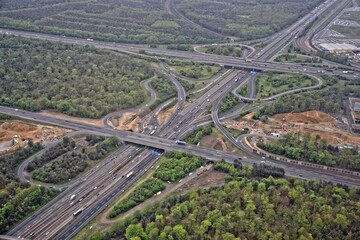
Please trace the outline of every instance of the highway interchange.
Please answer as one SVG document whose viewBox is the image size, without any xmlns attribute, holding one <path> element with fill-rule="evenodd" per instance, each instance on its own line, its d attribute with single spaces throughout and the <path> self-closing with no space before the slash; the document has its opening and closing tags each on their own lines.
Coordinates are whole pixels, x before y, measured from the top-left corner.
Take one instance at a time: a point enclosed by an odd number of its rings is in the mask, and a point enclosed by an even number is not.
<svg viewBox="0 0 360 240">
<path fill-rule="evenodd" d="M 221 119 L 236 116 L 247 104 L 243 103 L 233 112 L 221 117 L 218 112 L 221 101 L 227 94 L 237 88 L 242 84 L 253 84 L 255 78 L 247 70 L 268 70 L 282 72 L 302 73 L 312 75 L 324 74 L 333 75 L 342 75 L 350 78 L 359 76 L 359 71 L 355 70 L 351 75 L 345 73 L 341 70 L 326 71 L 326 66 L 303 66 L 295 64 L 275 63 L 268 61 L 290 43 L 303 29 L 310 21 L 310 15 L 319 14 L 339 1 L 332 0 L 323 5 L 288 28 L 275 35 L 267 41 L 271 42 L 255 55 L 252 60 L 204 54 L 196 52 L 189 52 L 161 49 L 155 49 L 144 46 L 103 42 L 60 36 L 11 30 L 7 29 L 0 29 L 4 33 L 17 35 L 25 37 L 76 44 L 86 44 L 101 48 L 120 51 L 138 55 L 140 50 L 145 50 L 147 56 L 156 60 L 168 58 L 218 64 L 237 68 L 228 71 L 218 78 L 215 83 L 210 85 L 199 98 L 186 105 L 186 92 L 170 70 L 160 61 L 161 69 L 160 73 L 165 75 L 175 84 L 177 91 L 177 103 L 176 110 L 173 114 L 164 124 L 160 125 L 155 121 L 151 124 L 156 131 L 150 136 L 148 130 L 144 130 L 143 134 L 112 129 L 107 119 L 115 114 L 110 114 L 104 119 L 105 127 L 100 127 L 26 111 L 5 107 L 0 107 L 0 112 L 29 120 L 56 125 L 79 131 L 83 134 L 93 133 L 108 136 L 114 135 L 126 143 L 109 157 L 80 178 L 66 185 L 66 190 L 52 201 L 7 233 L 15 237 L 41 239 L 69 239 L 148 170 L 153 166 L 159 156 L 150 154 L 151 150 L 155 149 L 160 153 L 164 151 L 175 151 L 190 152 L 213 161 L 224 160 L 231 163 L 240 156 L 228 153 L 197 146 L 176 144 L 174 141 L 198 126 L 212 121 L 219 130 L 234 144 L 250 156 L 242 160 L 244 164 L 252 165 L 263 158 L 253 153 L 240 142 L 233 138 L 226 130 L 221 123 Z M 315 179 L 360 187 L 359 179 L 317 169 L 278 162 L 271 159 L 265 159 L 271 163 L 284 168 L 286 175 L 308 179 Z M 253 100 L 253 87 L 250 87 L 250 96 L 243 96 L 243 100 Z M 211 117 L 199 118 L 211 107 Z M 80 209 L 84 210 L 77 217 L 73 217 L 73 213 Z M 158 109 L 146 116 L 153 119 Z M 73 194 L 77 195 L 75 199 L 69 200 Z M 321 86 L 322 82 L 318 80 L 317 88 Z M 20 177 L 24 168 L 19 168 Z M 22 175 L 21 180 L 27 179 Z"/>
</svg>

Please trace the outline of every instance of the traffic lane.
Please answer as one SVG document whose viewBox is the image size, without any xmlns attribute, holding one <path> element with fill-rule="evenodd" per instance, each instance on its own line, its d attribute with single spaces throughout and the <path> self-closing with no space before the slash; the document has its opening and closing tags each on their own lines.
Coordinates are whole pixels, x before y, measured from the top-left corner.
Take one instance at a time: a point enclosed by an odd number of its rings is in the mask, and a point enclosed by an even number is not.
<svg viewBox="0 0 360 240">
<path fill-rule="evenodd" d="M 107 204 L 111 202 L 116 198 L 135 182 L 141 176 L 144 171 L 149 169 L 151 165 L 155 163 L 157 159 L 157 156 L 151 155 L 145 158 L 141 163 L 143 163 L 134 173 L 134 174 L 130 176 L 128 180 L 117 187 L 112 193 L 112 194 L 95 205 L 91 208 L 88 209 L 88 211 L 84 212 L 86 214 L 80 220 L 70 226 L 70 230 L 65 231 L 64 233 L 59 235 L 57 238 L 60 240 L 66 239 L 70 239 L 72 235 L 79 230 L 91 220 L 95 216 L 102 210 L 107 207 Z"/>
</svg>

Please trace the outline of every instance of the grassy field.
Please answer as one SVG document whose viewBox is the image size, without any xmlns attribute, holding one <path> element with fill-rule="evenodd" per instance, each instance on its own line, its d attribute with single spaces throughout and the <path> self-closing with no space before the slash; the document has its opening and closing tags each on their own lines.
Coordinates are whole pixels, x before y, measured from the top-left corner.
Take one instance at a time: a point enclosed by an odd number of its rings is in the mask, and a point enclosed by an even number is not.
<svg viewBox="0 0 360 240">
<path fill-rule="evenodd" d="M 267 36 L 289 25 L 313 9 L 318 5 L 324 0 L 305 0 L 300 2 L 293 0 L 286 1 L 280 0 L 265 1 L 259 0 L 245 1 L 247 0 L 225 0 L 221 1 L 215 0 L 175 0 L 175 5 L 178 10 L 189 19 L 196 22 L 204 27 L 228 36 L 234 36 L 243 39 L 252 39 Z"/>
<path fill-rule="evenodd" d="M 189 63 L 180 62 L 177 62 L 173 63 L 169 63 L 169 67 L 176 75 L 196 80 L 206 80 L 211 78 L 212 77 L 222 69 L 220 66 L 214 65 L 210 65 L 194 63 L 195 64 Z"/>
<path fill-rule="evenodd" d="M 286 91 L 303 87 L 311 86 L 314 82 L 314 80 L 304 75 L 297 74 L 281 73 L 263 73 L 258 76 L 256 83 L 256 98 L 264 98 L 272 96 Z"/>
<path fill-rule="evenodd" d="M 0 3 L 0 26 L 31 31 L 70 35 L 80 37 L 114 41 L 140 43 L 185 43 L 187 42 L 198 43 L 221 40 L 217 34 L 213 34 L 207 30 L 196 26 L 192 23 L 171 14 L 165 10 L 164 2 L 160 1 L 136 0 L 138 1 L 126 0 L 98 0 L 94 1 L 86 0 L 62 0 L 40 1 L 31 0 L 27 1 L 19 0 L 2 0 Z"/>
</svg>

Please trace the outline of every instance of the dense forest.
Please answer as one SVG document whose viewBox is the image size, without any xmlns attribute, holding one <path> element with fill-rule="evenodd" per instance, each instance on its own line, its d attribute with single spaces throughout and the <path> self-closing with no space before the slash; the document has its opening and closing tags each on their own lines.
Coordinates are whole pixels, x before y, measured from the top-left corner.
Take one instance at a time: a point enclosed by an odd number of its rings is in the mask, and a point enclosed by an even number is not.
<svg viewBox="0 0 360 240">
<path fill-rule="evenodd" d="M 49 149 L 42 155 L 29 163 L 27 170 L 32 172 L 32 178 L 39 181 L 49 183 L 59 183 L 67 181 L 77 176 L 91 166 L 90 161 L 99 161 L 115 150 L 121 145 L 119 141 L 115 136 L 106 138 L 101 136 L 90 135 L 85 138 L 87 143 L 76 144 L 76 142 L 72 139 L 65 137 L 62 142 Z"/>
<path fill-rule="evenodd" d="M 215 0 L 200 0 L 196 1 L 190 0 L 175 0 L 175 5 L 178 10 L 189 19 L 201 25 L 206 28 L 224 35 L 240 37 L 242 39 L 251 39 L 263 37 L 277 32 L 295 21 L 302 16 L 306 14 L 324 1 L 322 0 L 305 0 L 300 2 L 296 0 L 290 0 L 286 1 L 278 0 L 265 1 L 261 0 L 225 0 L 221 1 Z"/>
<path fill-rule="evenodd" d="M 149 94 L 140 87 L 140 82 L 154 75 L 152 67 L 147 63 L 133 59 L 125 55 L 116 54 L 105 50 L 97 49 L 87 46 L 80 46 L 27 39 L 16 37 L 0 35 L 0 86 L 0 105 L 13 106 L 32 111 L 48 109 L 75 116 L 97 118 L 115 110 L 139 105 L 145 100 L 144 95 Z"/>
<path fill-rule="evenodd" d="M 331 145 L 329 145 L 325 139 L 321 139 L 320 136 L 312 137 L 308 134 L 294 133 L 290 133 L 285 135 L 284 134 L 284 139 L 275 142 L 265 143 L 263 142 L 258 144 L 259 147 L 263 149 L 272 153 L 285 156 L 289 158 L 300 160 L 307 161 L 314 163 L 321 164 L 329 166 L 335 166 L 349 169 L 351 170 L 360 171 L 360 155 L 357 148 L 346 148 L 340 149 Z"/>
<path fill-rule="evenodd" d="M 157 94 L 157 99 L 154 105 L 154 107 L 163 102 L 171 98 L 172 97 L 176 96 L 177 93 L 175 85 L 171 82 L 172 81 L 164 76 L 160 76 L 157 80 L 152 80 L 150 83 L 151 87 L 154 88 L 158 95 Z"/>
<path fill-rule="evenodd" d="M 303 240 L 318 239 L 330 240 L 341 239 L 360 239 L 360 191 L 351 188 L 313 181 L 305 181 L 281 178 L 277 179 L 271 177 L 265 178 L 251 177 L 247 168 L 240 170 L 226 163 L 221 163 L 220 170 L 227 169 L 235 178 L 231 177 L 227 178 L 228 182 L 224 186 L 193 190 L 183 195 L 173 194 L 160 201 L 146 207 L 132 216 L 113 224 L 110 230 L 104 233 L 97 232 L 92 235 L 91 240 L 124 239 L 132 240 L 169 239 L 175 240 L 196 239 L 221 239 L 225 240 L 256 239 L 288 240 L 297 239 Z"/>
<path fill-rule="evenodd" d="M 165 8 L 164 1 L 144 0 L 138 0 L 135 2 L 131 0 L 98 0 L 94 1 L 84 0 L 61 0 L 41 1 L 3 0 L 0 3 L 0 26 L 30 31 L 51 33 L 56 34 L 64 34 L 84 38 L 91 38 L 109 41 L 161 44 L 167 43 L 180 44 L 191 42 L 192 43 L 201 43 L 221 40 L 221 36 L 196 25 L 189 21 L 173 14 L 170 10 Z"/>
<path fill-rule="evenodd" d="M 2 157 L 0 157 L 0 234 L 7 231 L 15 224 L 22 220 L 41 206 L 45 204 L 53 198 L 59 192 L 55 190 L 37 186 L 32 186 L 28 183 L 20 182 L 17 176 L 17 169 L 22 161 L 42 149 L 42 145 L 38 143 L 34 143 L 30 141 L 26 148 L 18 149 L 13 153 Z"/>
<path fill-rule="evenodd" d="M 155 173 L 154 177 L 164 181 L 176 182 L 183 178 L 188 174 L 192 172 L 204 164 L 204 159 L 200 157 L 185 153 L 175 152 L 166 152 L 164 155 L 164 160 Z"/>
</svg>

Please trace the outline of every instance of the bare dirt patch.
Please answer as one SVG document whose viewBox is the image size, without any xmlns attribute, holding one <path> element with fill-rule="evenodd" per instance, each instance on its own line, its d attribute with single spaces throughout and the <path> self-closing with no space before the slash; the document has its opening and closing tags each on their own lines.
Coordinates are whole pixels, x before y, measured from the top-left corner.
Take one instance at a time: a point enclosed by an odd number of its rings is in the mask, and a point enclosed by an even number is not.
<svg viewBox="0 0 360 240">
<path fill-rule="evenodd" d="M 286 121 L 294 123 L 315 124 L 324 123 L 328 123 L 334 125 L 336 124 L 336 120 L 331 116 L 323 112 L 317 111 L 306 111 L 308 112 L 296 113 L 277 114 L 272 117 L 275 121 Z"/>
<path fill-rule="evenodd" d="M 159 115 L 158 116 L 158 120 L 159 124 L 161 124 L 165 122 L 175 111 L 176 109 L 176 105 L 170 108 L 165 110 L 166 111 L 161 111 Z"/>
<path fill-rule="evenodd" d="M 138 123 L 139 123 L 141 119 L 138 115 L 137 113 L 129 112 L 130 113 L 126 113 L 122 114 L 119 118 L 112 118 L 110 122 L 112 126 L 118 129 L 123 130 L 129 131 L 130 130 L 134 132 L 139 132 L 139 127 Z"/>
<path fill-rule="evenodd" d="M 19 142 L 13 147 L 22 146 L 26 145 L 23 140 L 30 139 L 35 142 L 42 141 L 51 141 L 65 134 L 65 130 L 61 128 L 52 126 L 48 126 L 37 124 L 24 122 L 22 121 L 12 120 L 14 121 L 7 121 L 0 124 L 0 144 L 11 140 L 14 136 L 18 136 Z"/>
<path fill-rule="evenodd" d="M 104 126 L 102 120 L 100 119 L 92 119 L 75 117 L 64 114 L 48 111 L 42 111 L 40 114 L 47 116 L 55 116 L 58 118 L 62 118 L 60 119 L 75 121 L 75 122 L 79 122 L 92 125 L 103 127 Z"/>
<path fill-rule="evenodd" d="M 331 116 L 323 112 L 317 111 L 306 111 L 308 112 L 299 113 L 277 114 L 272 117 L 265 123 L 250 119 L 246 119 L 237 121 L 231 120 L 225 122 L 225 126 L 236 129 L 249 128 L 251 134 L 267 135 L 273 131 L 282 135 L 292 132 L 298 132 L 307 133 L 313 136 L 319 135 L 321 139 L 326 139 L 329 144 L 337 145 L 339 146 L 347 144 L 360 146 L 360 137 L 352 135 L 336 127 L 336 120 Z"/>
<path fill-rule="evenodd" d="M 223 151 L 227 151 L 228 149 L 226 144 L 224 140 L 220 137 L 215 136 L 211 135 L 210 135 L 202 138 L 200 142 L 200 146 L 206 147 L 214 149 Z"/>
</svg>

